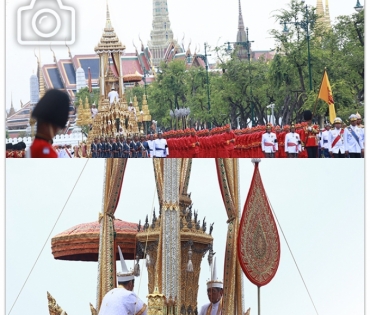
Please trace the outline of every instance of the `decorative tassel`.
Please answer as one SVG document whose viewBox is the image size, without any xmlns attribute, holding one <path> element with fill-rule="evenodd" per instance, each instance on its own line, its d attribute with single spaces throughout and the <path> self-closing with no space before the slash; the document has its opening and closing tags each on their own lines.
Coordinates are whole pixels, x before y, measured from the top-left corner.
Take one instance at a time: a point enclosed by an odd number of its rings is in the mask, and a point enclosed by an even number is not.
<svg viewBox="0 0 370 315">
<path fill-rule="evenodd" d="M 191 258 L 192 258 L 192 250 L 190 245 L 188 253 L 189 260 L 188 262 L 186 271 L 189 272 L 193 272 L 193 266 Z"/>
<path fill-rule="evenodd" d="M 134 267 L 134 276 L 138 277 L 139 275 L 140 277 L 140 269 L 139 260 L 139 256 L 136 256 L 136 259 L 137 261 Z"/>
<path fill-rule="evenodd" d="M 146 267 L 148 268 L 151 264 L 151 259 L 148 253 L 146 256 Z"/>
</svg>

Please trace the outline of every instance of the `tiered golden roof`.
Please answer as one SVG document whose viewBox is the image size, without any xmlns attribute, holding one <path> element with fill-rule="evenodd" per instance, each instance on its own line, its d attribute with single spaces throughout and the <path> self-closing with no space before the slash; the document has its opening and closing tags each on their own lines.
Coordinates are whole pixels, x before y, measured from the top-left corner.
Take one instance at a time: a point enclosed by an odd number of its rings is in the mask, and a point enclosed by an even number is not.
<svg viewBox="0 0 370 315">
<path fill-rule="evenodd" d="M 142 115 L 142 120 L 143 122 L 147 122 L 151 121 L 151 117 L 150 112 L 148 107 L 146 95 L 144 93 L 143 97 L 142 110 L 143 114 Z"/>
<path fill-rule="evenodd" d="M 107 3 L 106 20 L 106 25 L 104 29 L 104 32 L 98 44 L 95 48 L 95 52 L 99 53 L 107 51 L 122 51 L 126 49 L 125 45 L 122 44 L 119 40 L 115 32 L 110 19 L 110 14 L 109 9 Z"/>
</svg>

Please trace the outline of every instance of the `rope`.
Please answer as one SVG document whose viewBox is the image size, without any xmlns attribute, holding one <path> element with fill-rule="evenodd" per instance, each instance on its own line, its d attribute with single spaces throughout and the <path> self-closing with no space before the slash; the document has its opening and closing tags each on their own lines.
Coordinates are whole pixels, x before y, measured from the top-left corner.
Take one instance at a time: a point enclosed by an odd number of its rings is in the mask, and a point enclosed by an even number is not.
<svg viewBox="0 0 370 315">
<path fill-rule="evenodd" d="M 88 158 L 81 172 L 66 201 L 61 211 L 52 228 L 45 242 L 30 271 L 27 277 L 18 294 L 8 314 L 9 315 L 11 312 L 17 301 L 27 282 L 43 251 L 50 237 L 53 232 L 55 227 L 61 216 L 73 192 L 85 168 L 89 160 L 89 158 Z"/>
<path fill-rule="evenodd" d="M 140 276 L 138 289 L 137 293 L 138 292 L 139 294 L 140 290 L 142 276 L 142 272 L 144 269 L 144 263 L 146 259 L 144 255 L 144 258 L 141 264 L 142 264 L 142 268 L 140 271 Z M 149 219 L 148 223 L 149 222 L 152 220 L 152 215 L 154 207 L 154 202 L 156 194 L 156 189 L 155 187 L 154 192 L 152 202 L 151 210 Z M 144 253 L 146 253 L 148 241 L 149 233 L 149 227 L 147 230 L 146 242 L 145 243 Z M 136 307 L 137 303 L 136 302 L 134 313 L 136 313 Z M 137 299 L 139 298 L 137 294 Z"/>
<path fill-rule="evenodd" d="M 307 286 L 304 280 L 300 270 L 292 252 L 281 226 L 275 212 L 274 211 L 272 206 L 268 197 L 266 196 L 269 203 L 271 209 L 274 215 L 280 229 L 282 233 L 289 250 L 296 266 L 302 280 L 307 292 L 314 307 L 317 315 L 318 315 L 318 312 L 312 298 Z"/>
</svg>

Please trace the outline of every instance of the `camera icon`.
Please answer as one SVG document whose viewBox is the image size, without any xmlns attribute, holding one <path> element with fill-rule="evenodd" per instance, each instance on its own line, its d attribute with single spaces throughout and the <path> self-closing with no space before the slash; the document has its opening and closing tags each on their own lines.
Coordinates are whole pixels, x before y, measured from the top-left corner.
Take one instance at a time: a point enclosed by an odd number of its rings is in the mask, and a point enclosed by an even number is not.
<svg viewBox="0 0 370 315">
<path fill-rule="evenodd" d="M 75 25 L 76 21 L 75 14 L 75 9 L 72 7 L 63 5 L 62 0 L 32 0 L 30 4 L 31 5 L 20 7 L 17 12 L 17 39 L 19 44 L 24 45 L 56 45 L 73 44 L 75 41 Z"/>
</svg>

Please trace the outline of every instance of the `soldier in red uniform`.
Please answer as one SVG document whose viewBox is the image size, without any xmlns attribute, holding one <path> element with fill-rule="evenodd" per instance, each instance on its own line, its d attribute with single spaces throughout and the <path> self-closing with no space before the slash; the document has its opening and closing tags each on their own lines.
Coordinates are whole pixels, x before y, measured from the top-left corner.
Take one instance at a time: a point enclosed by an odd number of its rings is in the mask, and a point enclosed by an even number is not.
<svg viewBox="0 0 370 315">
<path fill-rule="evenodd" d="M 6 158 L 12 158 L 14 157 L 13 144 L 11 143 L 7 143 L 6 146 Z"/>
<path fill-rule="evenodd" d="M 35 138 L 30 148 L 30 157 L 35 158 L 57 158 L 58 155 L 52 146 L 54 136 L 55 136 L 60 129 L 64 128 L 68 119 L 70 99 L 67 93 L 54 89 L 49 89 L 36 105 L 32 113 L 32 117 L 36 119 L 37 123 L 37 130 Z"/>
<path fill-rule="evenodd" d="M 235 144 L 235 135 L 231 128 L 229 124 L 228 124 L 222 129 L 224 129 L 224 133 L 222 135 L 222 140 L 224 144 L 224 148 L 225 156 L 227 155 L 227 158 L 229 158 L 233 157 L 234 148 Z"/>
<path fill-rule="evenodd" d="M 318 156 L 318 140 L 317 136 L 319 133 L 319 126 L 315 124 L 312 123 L 312 112 L 308 110 L 303 112 L 305 123 L 306 121 L 306 126 L 303 127 L 304 133 L 303 142 L 304 140 L 306 151 L 307 149 L 308 158 L 317 158 Z"/>
</svg>

